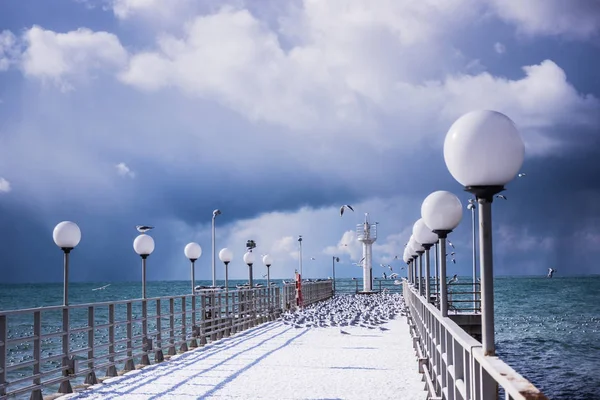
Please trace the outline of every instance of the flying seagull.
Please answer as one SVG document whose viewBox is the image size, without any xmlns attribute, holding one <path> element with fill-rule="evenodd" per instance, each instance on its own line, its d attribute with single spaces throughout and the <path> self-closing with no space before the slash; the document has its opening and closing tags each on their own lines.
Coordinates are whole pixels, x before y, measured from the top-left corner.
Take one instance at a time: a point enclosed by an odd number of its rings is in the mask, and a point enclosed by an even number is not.
<svg viewBox="0 0 600 400">
<path fill-rule="evenodd" d="M 143 233 L 155 228 L 153 226 L 141 225 L 137 225 L 136 228 L 138 232 Z"/>
<path fill-rule="evenodd" d="M 552 268 L 548 268 L 548 272 L 547 276 L 548 278 L 552 278 L 554 273 L 556 272 L 556 270 Z"/>
<path fill-rule="evenodd" d="M 315 260 L 315 257 L 311 257 L 311 260 Z"/>
<path fill-rule="evenodd" d="M 354 210 L 351 205 L 342 205 L 340 208 L 340 216 L 343 216 L 343 214 L 346 208 L 352 211 L 354 211 Z"/>
<path fill-rule="evenodd" d="M 448 282 L 448 284 L 449 284 L 453 283 L 458 282 L 458 278 L 456 273 Z"/>
<path fill-rule="evenodd" d="M 103 290 L 110 286 L 112 284 L 108 284 L 97 288 L 93 288 L 92 291 Z"/>
<path fill-rule="evenodd" d="M 452 244 L 453 243 L 448 240 L 447 241 L 448 245 L 449 245 L 453 248 L 454 248 L 456 247 Z"/>
<path fill-rule="evenodd" d="M 520 173 L 519 172 L 518 177 L 522 177 L 526 176 L 526 173 Z"/>
<path fill-rule="evenodd" d="M 502 195 L 503 194 L 500 194 L 496 195 L 496 197 L 502 199 L 507 200 L 506 196 Z"/>
</svg>

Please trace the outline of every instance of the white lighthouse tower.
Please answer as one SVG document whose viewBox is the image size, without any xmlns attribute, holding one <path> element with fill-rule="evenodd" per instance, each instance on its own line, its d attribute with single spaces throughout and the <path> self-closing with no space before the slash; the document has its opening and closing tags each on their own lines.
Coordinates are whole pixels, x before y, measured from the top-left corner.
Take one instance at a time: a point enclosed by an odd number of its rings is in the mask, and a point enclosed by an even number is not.
<svg viewBox="0 0 600 400">
<path fill-rule="evenodd" d="M 368 213 L 365 213 L 365 222 L 357 225 L 357 229 L 356 231 L 358 240 L 363 243 L 363 257 L 362 261 L 363 273 L 363 292 L 372 292 L 372 244 L 377 240 L 377 224 L 371 224 L 368 219 Z"/>
</svg>

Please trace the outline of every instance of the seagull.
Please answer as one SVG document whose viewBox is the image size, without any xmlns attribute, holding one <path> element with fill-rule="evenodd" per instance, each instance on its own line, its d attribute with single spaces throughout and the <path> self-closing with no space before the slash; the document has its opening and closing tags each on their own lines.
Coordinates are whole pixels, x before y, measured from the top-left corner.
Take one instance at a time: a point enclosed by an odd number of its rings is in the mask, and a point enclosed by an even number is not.
<svg viewBox="0 0 600 400">
<path fill-rule="evenodd" d="M 110 286 L 112 284 L 108 284 L 101 287 L 91 289 L 93 290 L 91 291 L 103 290 Z"/>
<path fill-rule="evenodd" d="M 311 257 L 311 260 L 315 260 L 315 257 Z"/>
<path fill-rule="evenodd" d="M 448 284 L 449 284 L 453 283 L 458 282 L 458 278 L 456 273 L 448 282 Z"/>
<path fill-rule="evenodd" d="M 456 264 L 456 260 L 453 258 L 451 261 L 455 264 Z"/>
<path fill-rule="evenodd" d="M 456 247 L 452 244 L 453 243 L 448 240 L 447 241 L 448 245 L 449 245 L 453 248 L 454 248 Z"/>
<path fill-rule="evenodd" d="M 496 195 L 496 197 L 502 199 L 507 200 L 506 196 L 502 195 L 503 194 L 500 194 Z"/>
<path fill-rule="evenodd" d="M 548 272 L 547 276 L 548 278 L 552 278 L 554 273 L 556 272 L 556 270 L 552 268 L 548 268 Z"/>
<path fill-rule="evenodd" d="M 340 330 L 341 335 L 342 334 L 348 335 L 351 334 L 341 329 Z"/>
<path fill-rule="evenodd" d="M 267 274 L 262 275 L 263 278 L 266 278 L 267 276 Z"/>
<path fill-rule="evenodd" d="M 522 177 L 526 176 L 526 173 L 520 173 L 519 172 L 518 177 Z"/>
<path fill-rule="evenodd" d="M 351 207 L 353 206 L 347 205 L 342 205 L 340 208 L 340 216 L 343 216 L 343 214 L 346 208 L 352 211 L 354 211 L 355 210 Z"/>
<path fill-rule="evenodd" d="M 136 228 L 138 232 L 143 233 L 155 228 L 153 226 L 141 225 L 137 225 Z"/>
</svg>

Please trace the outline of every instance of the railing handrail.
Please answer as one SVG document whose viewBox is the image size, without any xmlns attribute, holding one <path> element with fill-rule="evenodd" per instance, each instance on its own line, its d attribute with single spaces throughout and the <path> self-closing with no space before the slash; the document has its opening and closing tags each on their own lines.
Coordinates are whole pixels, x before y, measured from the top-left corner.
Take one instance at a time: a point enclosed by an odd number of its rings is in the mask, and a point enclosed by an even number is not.
<svg viewBox="0 0 600 400">
<path fill-rule="evenodd" d="M 470 357 L 475 363 L 468 370 L 469 375 L 466 380 L 474 387 L 464 388 L 465 378 L 452 377 L 455 386 L 460 379 L 462 386 L 460 390 L 456 387 L 439 390 L 441 398 L 447 398 L 449 390 L 463 392 L 463 398 L 488 400 L 490 393 L 497 391 L 496 384 L 504 389 L 507 399 L 523 400 L 540 399 L 548 399 L 535 386 L 497 356 L 488 356 L 484 355 L 481 343 L 469 335 L 457 324 L 448 317 L 442 317 L 441 311 L 428 302 L 407 280 L 403 280 L 403 289 L 406 302 L 413 320 L 420 320 L 416 323 L 426 327 L 416 326 L 420 334 L 427 334 L 427 338 L 417 337 L 420 353 L 432 368 L 422 368 L 429 374 L 445 374 L 446 377 L 433 376 L 429 390 L 444 383 L 449 386 L 448 374 L 457 374 L 455 363 L 460 365 L 466 361 L 458 355 L 458 360 L 453 360 L 458 354 L 454 354 L 455 341 Z M 478 364 L 490 379 L 486 379 L 482 376 L 477 376 Z M 414 301 L 418 302 L 419 308 L 430 316 L 422 316 L 415 307 Z M 435 321 L 444 328 L 438 331 Z M 451 351 L 450 355 L 442 355 L 444 351 Z M 428 324 L 434 324 L 433 330 Z M 447 333 L 451 339 L 449 343 Z"/>
</svg>

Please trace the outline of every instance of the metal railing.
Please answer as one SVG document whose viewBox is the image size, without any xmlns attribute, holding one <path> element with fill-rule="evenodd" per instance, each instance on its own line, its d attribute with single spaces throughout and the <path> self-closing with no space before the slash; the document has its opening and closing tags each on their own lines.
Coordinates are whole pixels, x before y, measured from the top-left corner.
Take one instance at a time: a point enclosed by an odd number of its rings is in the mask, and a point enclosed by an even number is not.
<svg viewBox="0 0 600 400">
<path fill-rule="evenodd" d="M 72 389 L 72 384 L 98 384 L 97 374 L 101 371 L 108 377 L 117 376 L 119 370 L 130 371 L 141 365 L 149 365 L 151 355 L 154 362 L 160 362 L 173 355 L 277 318 L 281 310 L 280 288 L 276 287 L 226 291 L 214 291 L 191 295 L 129 300 L 5 311 L 0 311 L 0 399 L 31 393 L 30 399 L 42 399 L 42 388 L 68 394 Z"/>
<path fill-rule="evenodd" d="M 481 286 L 480 282 L 453 282 L 447 284 L 448 300 L 448 313 L 481 313 Z M 439 309 L 438 285 L 432 280 L 430 280 L 430 287 L 432 298 L 430 301 Z M 474 287 L 476 291 L 472 291 Z"/>
<path fill-rule="evenodd" d="M 497 357 L 484 355 L 481 343 L 470 336 L 449 318 L 442 317 L 440 311 L 423 297 L 413 285 L 404 280 L 403 285 L 404 300 L 409 310 L 407 315 L 414 347 L 417 354 L 419 372 L 423 374 L 430 399 L 471 400 L 489 400 L 498 399 L 500 387 L 503 391 L 505 399 L 523 400 L 536 399 L 548 399 L 535 386 Z"/>
<path fill-rule="evenodd" d="M 306 282 L 302 282 L 302 287 L 303 307 L 333 297 L 333 280 L 323 280 L 325 281 Z M 294 282 L 284 284 L 283 289 L 283 301 L 282 308 L 285 310 L 294 310 L 297 308 L 296 285 Z"/>
<path fill-rule="evenodd" d="M 97 384 L 100 371 L 107 377 L 117 376 L 119 371 L 129 371 L 149 364 L 163 361 L 171 356 L 225 337 L 279 317 L 282 309 L 288 309 L 288 303 L 295 307 L 295 285 L 284 285 L 283 296 L 279 287 L 232 290 L 206 290 L 190 295 L 105 302 L 4 311 L 0 311 L 0 400 L 10 397 L 21 397 L 29 393 L 31 399 L 42 399 L 42 390 L 64 393 L 72 393 L 72 385 Z M 303 284 L 304 305 L 311 304 L 332 297 L 332 280 Z"/>
<path fill-rule="evenodd" d="M 385 290 L 392 293 L 402 293 L 402 285 L 395 284 L 395 280 L 387 279 L 389 280 L 378 279 L 373 281 L 372 287 L 374 291 L 378 291 L 381 292 Z M 359 284 L 362 285 L 362 280 L 355 280 L 355 293 L 361 291 Z"/>
</svg>

